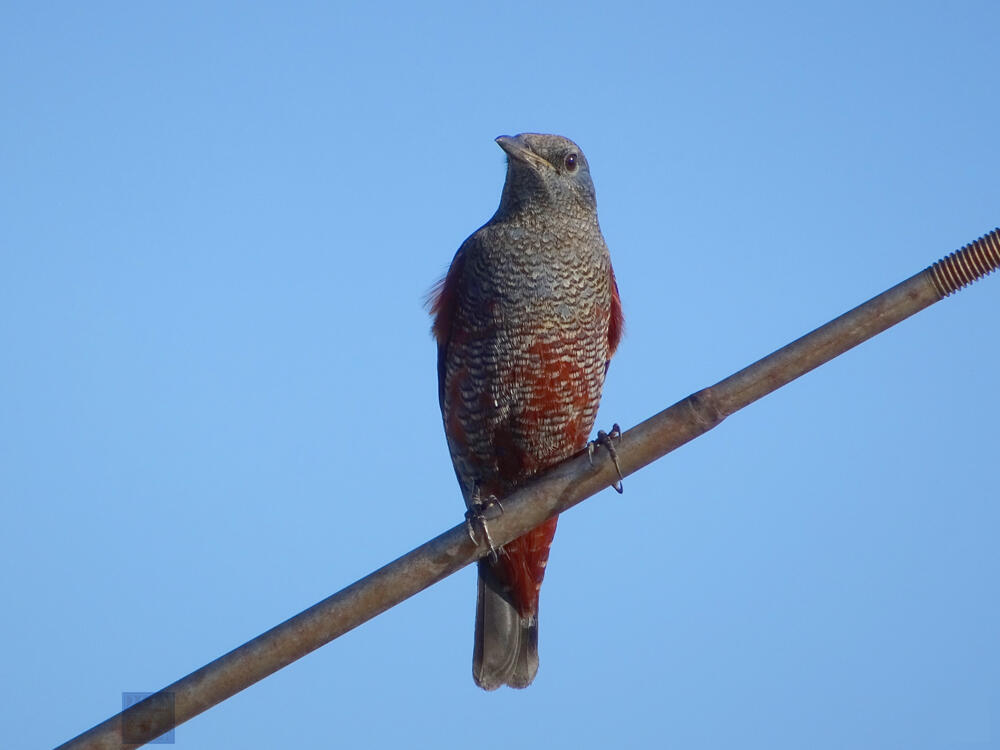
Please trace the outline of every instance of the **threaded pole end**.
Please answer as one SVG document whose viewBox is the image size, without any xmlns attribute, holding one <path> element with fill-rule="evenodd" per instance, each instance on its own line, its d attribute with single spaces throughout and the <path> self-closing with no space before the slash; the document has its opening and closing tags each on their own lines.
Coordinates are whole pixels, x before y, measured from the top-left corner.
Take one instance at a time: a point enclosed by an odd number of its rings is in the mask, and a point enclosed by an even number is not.
<svg viewBox="0 0 1000 750">
<path fill-rule="evenodd" d="M 931 276 L 935 287 L 941 298 L 948 296 L 977 280 L 1000 268 L 1000 227 L 941 259 L 927 269 Z"/>
</svg>

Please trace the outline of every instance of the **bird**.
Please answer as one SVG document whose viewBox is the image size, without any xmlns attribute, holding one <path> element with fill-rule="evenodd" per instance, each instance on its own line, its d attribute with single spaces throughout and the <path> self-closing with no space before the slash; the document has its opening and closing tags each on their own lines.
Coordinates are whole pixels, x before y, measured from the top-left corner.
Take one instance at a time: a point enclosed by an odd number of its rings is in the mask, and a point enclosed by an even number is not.
<svg viewBox="0 0 1000 750">
<path fill-rule="evenodd" d="M 572 140 L 555 134 L 526 133 L 495 138 L 508 162 L 499 206 L 492 218 L 462 243 L 447 271 L 428 296 L 433 336 L 437 343 L 438 395 L 448 448 L 468 512 L 477 513 L 486 504 L 497 503 L 538 474 L 588 447 L 608 367 L 622 337 L 624 321 L 617 283 L 597 216 L 596 195 L 587 158 Z M 479 561 L 472 678 L 479 687 L 491 691 L 503 685 L 521 689 L 531 684 L 538 670 L 538 601 L 558 517 L 553 517 Z"/>
</svg>

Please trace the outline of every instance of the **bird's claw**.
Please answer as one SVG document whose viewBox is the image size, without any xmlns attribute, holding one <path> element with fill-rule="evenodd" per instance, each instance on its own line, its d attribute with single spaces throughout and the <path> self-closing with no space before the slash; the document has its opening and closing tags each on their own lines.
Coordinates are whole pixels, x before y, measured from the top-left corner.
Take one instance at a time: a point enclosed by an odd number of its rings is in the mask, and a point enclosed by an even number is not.
<svg viewBox="0 0 1000 750">
<path fill-rule="evenodd" d="M 611 458 L 616 470 L 619 480 L 611 485 L 619 494 L 623 494 L 623 475 L 615 447 L 614 443 L 620 441 L 621 437 L 621 433 L 619 425 L 616 422 L 609 433 L 602 430 L 598 431 L 596 439 L 588 443 L 587 447 L 588 455 L 591 464 L 593 465 L 593 458 L 595 447 L 601 445 L 606 448 Z"/>
<path fill-rule="evenodd" d="M 499 508 L 501 516 L 504 511 L 503 505 L 495 496 L 491 495 L 484 499 L 480 498 L 477 490 L 472 499 L 470 505 L 465 515 L 467 529 L 471 541 L 478 546 L 480 542 L 476 534 L 476 526 L 480 528 L 489 550 L 489 558 L 492 563 L 497 563 L 502 549 L 494 545 L 487 526 L 486 511 L 494 507 Z"/>
</svg>

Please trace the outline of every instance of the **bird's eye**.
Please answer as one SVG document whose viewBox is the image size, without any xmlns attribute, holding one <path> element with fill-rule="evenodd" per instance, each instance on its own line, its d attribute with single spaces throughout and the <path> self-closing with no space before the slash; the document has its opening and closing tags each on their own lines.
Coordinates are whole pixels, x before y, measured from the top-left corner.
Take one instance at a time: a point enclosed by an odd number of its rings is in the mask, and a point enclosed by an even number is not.
<svg viewBox="0 0 1000 750">
<path fill-rule="evenodd" d="M 571 153 L 566 156 L 564 161 L 566 170 L 569 172 L 573 172 L 577 169 L 577 165 L 578 155 L 575 153 Z"/>
</svg>

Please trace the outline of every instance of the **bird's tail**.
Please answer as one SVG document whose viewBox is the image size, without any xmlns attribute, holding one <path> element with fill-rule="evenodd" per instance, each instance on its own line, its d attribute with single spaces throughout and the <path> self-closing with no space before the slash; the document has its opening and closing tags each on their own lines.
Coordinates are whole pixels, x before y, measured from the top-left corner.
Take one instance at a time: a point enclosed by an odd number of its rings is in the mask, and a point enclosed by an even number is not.
<svg viewBox="0 0 1000 750">
<path fill-rule="evenodd" d="M 487 560 L 479 560 L 478 590 L 473 661 L 473 676 L 477 685 L 486 690 L 493 690 L 504 684 L 517 688 L 524 688 L 532 683 L 538 668 L 538 631 L 537 614 L 527 617 L 521 615 L 503 584 L 498 580 Z"/>
</svg>

